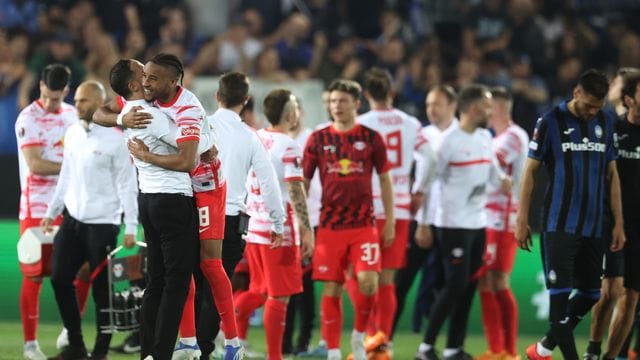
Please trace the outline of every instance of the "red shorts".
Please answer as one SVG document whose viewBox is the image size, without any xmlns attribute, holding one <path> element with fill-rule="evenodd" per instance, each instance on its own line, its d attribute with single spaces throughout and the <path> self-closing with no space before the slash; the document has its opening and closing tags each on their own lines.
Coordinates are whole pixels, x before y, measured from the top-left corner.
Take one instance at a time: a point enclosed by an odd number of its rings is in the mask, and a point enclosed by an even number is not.
<svg viewBox="0 0 640 360">
<path fill-rule="evenodd" d="M 510 232 L 487 229 L 486 232 L 486 242 L 484 259 L 486 270 L 500 271 L 508 274 L 512 272 L 517 246 L 515 234 Z"/>
<path fill-rule="evenodd" d="M 198 210 L 199 224 L 199 236 L 200 240 L 223 240 L 224 236 L 226 203 L 226 182 L 221 188 L 210 191 L 202 192 L 194 192 L 196 206 Z"/>
<path fill-rule="evenodd" d="M 312 276 L 314 280 L 327 281 L 332 281 L 342 283 L 345 281 L 345 270 L 351 265 L 355 274 L 364 271 L 381 271 L 380 246 L 376 227 L 364 227 L 351 229 L 335 230 L 319 228 L 317 234 L 317 239 L 313 257 L 313 272 Z"/>
<path fill-rule="evenodd" d="M 42 218 L 27 218 L 19 220 L 20 234 L 21 235 L 23 234 L 26 229 L 33 227 L 39 227 L 42 220 Z M 61 224 L 62 220 L 62 216 L 58 216 L 53 222 L 52 225 L 58 226 Z"/>
<path fill-rule="evenodd" d="M 410 220 L 396 220 L 395 227 L 395 239 L 390 247 L 384 247 L 384 231 L 385 219 L 376 219 L 376 223 L 379 235 L 381 252 L 381 265 L 382 269 L 400 269 L 405 267 L 406 263 L 406 255 L 408 240 Z"/>
<path fill-rule="evenodd" d="M 247 243 L 245 250 L 245 256 L 249 264 L 250 291 L 268 295 L 273 297 L 288 296 L 303 292 L 302 281 L 302 275 L 300 251 L 298 246 L 283 246 L 271 249 L 270 245 L 250 243 Z"/>
</svg>

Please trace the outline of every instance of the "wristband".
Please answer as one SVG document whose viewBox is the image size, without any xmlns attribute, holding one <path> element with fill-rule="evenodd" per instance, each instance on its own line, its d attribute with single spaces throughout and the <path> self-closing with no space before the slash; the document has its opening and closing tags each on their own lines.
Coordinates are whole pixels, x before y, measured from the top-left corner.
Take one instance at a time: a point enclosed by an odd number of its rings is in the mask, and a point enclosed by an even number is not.
<svg viewBox="0 0 640 360">
<path fill-rule="evenodd" d="M 117 115 L 116 122 L 117 125 L 124 128 L 123 121 L 123 117 L 125 116 L 121 113 Z"/>
</svg>

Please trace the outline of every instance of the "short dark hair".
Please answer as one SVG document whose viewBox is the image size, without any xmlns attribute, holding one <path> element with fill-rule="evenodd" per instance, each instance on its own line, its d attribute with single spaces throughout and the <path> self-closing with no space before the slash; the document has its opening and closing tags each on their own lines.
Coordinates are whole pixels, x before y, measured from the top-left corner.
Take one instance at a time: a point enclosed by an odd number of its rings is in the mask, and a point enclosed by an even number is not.
<svg viewBox="0 0 640 360">
<path fill-rule="evenodd" d="M 377 67 L 374 67 L 365 73 L 365 89 L 374 100 L 379 101 L 385 101 L 388 97 L 391 91 L 392 76 L 388 70 Z"/>
<path fill-rule="evenodd" d="M 253 97 L 249 97 L 239 114 L 240 118 L 248 112 L 253 112 L 254 110 L 254 101 Z"/>
<path fill-rule="evenodd" d="M 184 67 L 182 62 L 177 56 L 173 54 L 163 53 L 159 53 L 150 60 L 149 61 L 157 65 L 163 66 L 163 67 L 171 69 L 178 78 L 179 81 L 181 81 L 184 75 Z"/>
<path fill-rule="evenodd" d="M 467 111 L 472 104 L 485 98 L 486 94 L 491 92 L 487 86 L 478 84 L 472 84 L 462 89 L 459 94 L 458 99 L 458 109 L 460 113 Z"/>
<path fill-rule="evenodd" d="M 625 108 L 628 108 L 624 100 L 625 96 L 630 96 L 628 97 L 634 98 L 636 94 L 637 90 L 638 84 L 640 84 L 640 72 L 633 72 L 623 76 L 623 86 L 621 92 L 621 100 Z"/>
<path fill-rule="evenodd" d="M 241 72 L 231 72 L 223 75 L 219 80 L 219 86 L 218 93 L 223 103 L 226 107 L 233 107 L 242 104 L 247 98 L 249 90 L 249 81 L 247 75 Z"/>
<path fill-rule="evenodd" d="M 362 92 L 362 87 L 356 82 L 351 80 L 341 79 L 337 79 L 332 82 L 327 89 L 329 92 L 338 91 L 349 93 L 353 98 L 355 100 L 359 100 Z"/>
<path fill-rule="evenodd" d="M 60 64 L 50 64 L 44 68 L 41 74 L 41 79 L 48 89 L 53 91 L 57 91 L 62 90 L 69 85 L 71 77 L 71 70 L 67 66 Z"/>
<path fill-rule="evenodd" d="M 510 103 L 513 99 L 511 92 L 505 87 L 503 86 L 495 86 L 497 87 L 492 87 L 490 90 L 493 98 L 496 99 L 500 99 Z"/>
<path fill-rule="evenodd" d="M 263 110 L 266 117 L 270 124 L 275 125 L 279 124 L 287 104 L 290 100 L 292 95 L 291 91 L 284 89 L 276 89 L 269 92 L 265 98 L 263 102 Z"/>
<path fill-rule="evenodd" d="M 112 68 L 109 75 L 110 85 L 114 92 L 119 95 L 126 99 L 131 95 L 131 91 L 129 88 L 129 84 L 132 79 L 134 75 L 133 71 L 131 69 L 131 61 L 128 59 L 120 59 Z"/>
<path fill-rule="evenodd" d="M 441 85 L 436 85 L 430 88 L 429 92 L 435 91 L 440 92 L 445 95 L 445 96 L 448 100 L 450 104 L 457 101 L 458 96 L 454 88 L 449 85 L 439 84 Z"/>
<path fill-rule="evenodd" d="M 589 69 L 581 74 L 578 82 L 578 86 L 580 86 L 584 92 L 600 100 L 604 99 L 608 93 L 609 85 L 608 79 L 605 74 L 595 69 Z"/>
</svg>

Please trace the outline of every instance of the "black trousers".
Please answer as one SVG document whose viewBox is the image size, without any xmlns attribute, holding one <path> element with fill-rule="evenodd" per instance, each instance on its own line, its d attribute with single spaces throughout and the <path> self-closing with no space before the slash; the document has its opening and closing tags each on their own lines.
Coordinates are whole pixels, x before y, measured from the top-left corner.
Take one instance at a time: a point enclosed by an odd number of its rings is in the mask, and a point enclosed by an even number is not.
<svg viewBox="0 0 640 360">
<path fill-rule="evenodd" d="M 409 237 L 406 256 L 407 256 L 406 266 L 396 272 L 395 282 L 397 305 L 397 310 L 394 319 L 392 333 L 389 337 L 392 339 L 406 303 L 406 297 L 412 286 L 420 270 L 422 272 L 419 289 L 414 302 L 414 313 L 412 319 L 412 324 L 414 332 L 419 332 L 423 319 L 427 317 L 437 289 L 441 287 L 442 283 L 442 271 L 438 253 L 437 246 L 433 246 L 429 249 L 423 249 L 417 246 L 415 239 L 415 233 L 417 226 L 417 221 L 412 221 L 410 227 Z M 431 232 L 435 232 L 433 226 Z"/>
<path fill-rule="evenodd" d="M 444 271 L 444 285 L 437 295 L 434 303 L 431 308 L 428 326 L 424 338 L 425 343 L 433 345 L 440 330 L 446 319 L 450 320 L 446 348 L 462 348 L 466 335 L 469 315 L 477 283 L 472 277 L 482 265 L 485 243 L 485 228 L 470 230 L 466 229 L 436 228 L 434 235 L 441 256 L 441 260 Z"/>
<path fill-rule="evenodd" d="M 287 312 L 285 328 L 283 340 L 283 354 L 300 352 L 308 349 L 310 343 L 316 311 L 314 282 L 312 279 L 312 271 L 308 271 L 303 274 L 302 280 L 303 288 L 303 292 L 292 296 L 291 297 L 287 307 Z M 297 313 L 300 313 L 299 327 L 299 331 L 297 339 L 296 348 L 293 348 L 293 335 L 296 321 Z"/>
<path fill-rule="evenodd" d="M 141 194 L 139 198 L 140 219 L 144 228 L 147 245 L 147 285 L 144 294 L 141 312 L 141 359 L 151 354 L 155 360 L 167 360 L 171 359 L 186 298 L 188 293 L 190 281 L 197 258 L 199 242 L 198 237 L 198 221 L 194 198 L 177 194 Z"/>
<path fill-rule="evenodd" d="M 81 330 L 81 320 L 75 288 L 73 282 L 80 267 L 88 260 L 91 272 L 105 260 L 108 252 L 115 248 L 119 227 L 113 224 L 84 224 L 66 213 L 59 230 L 54 239 L 54 247 L 51 280 L 60 314 L 68 334 L 70 346 L 77 347 L 84 347 L 84 343 Z M 92 283 L 93 296 L 96 306 L 96 318 L 97 334 L 93 350 L 94 354 L 101 356 L 107 354 L 111 338 L 111 334 L 100 334 L 100 326 L 109 325 L 109 315 L 101 310 L 109 308 L 107 271 L 101 271 Z"/>
<path fill-rule="evenodd" d="M 198 266 L 195 267 L 194 275 L 196 286 L 195 306 L 196 326 L 196 333 L 198 344 L 202 352 L 201 359 L 207 359 L 214 349 L 214 340 L 220 329 L 220 317 L 217 310 L 210 287 L 207 280 Z M 236 266 L 243 256 L 245 246 L 245 242 L 238 230 L 239 216 L 225 216 L 225 230 L 223 243 L 222 258 L 223 266 L 229 278 L 233 275 Z"/>
</svg>

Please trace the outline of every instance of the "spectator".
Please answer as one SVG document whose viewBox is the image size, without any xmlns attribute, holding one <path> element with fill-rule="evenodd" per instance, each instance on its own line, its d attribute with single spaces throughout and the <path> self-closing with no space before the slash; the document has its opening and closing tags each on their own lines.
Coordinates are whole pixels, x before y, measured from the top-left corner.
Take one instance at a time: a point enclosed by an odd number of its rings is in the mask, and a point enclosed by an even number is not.
<svg viewBox="0 0 640 360">
<path fill-rule="evenodd" d="M 19 30 L 15 30 L 8 32 L 5 37 L 4 34 L 0 35 L 0 68 L 0 97 L 6 96 L 9 92 L 13 91 L 15 86 L 27 73 L 26 61 L 29 49 L 29 38 L 26 32 Z"/>
<path fill-rule="evenodd" d="M 534 19 L 535 11 L 532 0 L 514 0 L 510 2 L 509 11 L 512 23 L 511 37 L 508 49 L 511 54 L 520 55 L 525 54 L 529 56 L 531 65 L 535 72 L 539 73 L 545 70 L 546 60 L 546 56 L 545 52 L 540 50 L 545 48 L 544 36 L 541 29 Z"/>
<path fill-rule="evenodd" d="M 0 1 L 0 28 L 7 29 L 17 27 L 23 28 L 33 35 L 39 30 L 38 15 L 42 11 L 42 6 L 37 0 L 26 0 L 20 1 L 18 0 Z"/>
<path fill-rule="evenodd" d="M 321 79 L 327 87 L 331 81 L 337 78 L 342 78 L 352 80 L 356 79 L 361 73 L 363 67 L 362 63 L 356 56 L 357 41 L 355 37 L 348 35 L 334 35 L 329 42 L 329 49 L 322 55 L 322 59 L 315 75 Z"/>
<path fill-rule="evenodd" d="M 505 8 L 503 0 L 483 0 L 482 3 L 471 12 L 463 30 L 463 45 L 464 55 L 478 61 L 487 54 L 493 52 L 500 52 L 505 50 L 510 42 L 511 34 L 509 20 Z"/>
<path fill-rule="evenodd" d="M 31 57 L 28 64 L 28 72 L 22 79 L 19 90 L 18 106 L 21 109 L 28 105 L 31 100 L 36 98 L 32 91 L 37 90 L 35 86 L 36 85 L 38 76 L 47 64 L 58 63 L 68 66 L 72 74 L 69 93 L 73 94 L 76 88 L 84 78 L 86 73 L 84 66 L 80 60 L 76 57 L 70 34 L 64 31 L 59 31 L 51 38 L 46 50 L 38 52 Z"/>
<path fill-rule="evenodd" d="M 455 69 L 456 77 L 454 82 L 456 88 L 461 89 L 471 84 L 475 83 L 479 75 L 479 66 L 477 62 L 469 58 L 462 57 L 458 62 Z"/>
<path fill-rule="evenodd" d="M 147 47 L 147 43 L 146 38 L 143 32 L 139 29 L 131 29 L 127 34 L 125 38 L 124 47 L 122 50 L 122 58 L 131 59 L 135 59 L 139 61 L 144 61 L 144 54 Z"/>
<path fill-rule="evenodd" d="M 265 48 L 258 56 L 256 60 L 256 65 L 255 78 L 260 80 L 269 81 L 280 82 L 289 80 L 290 78 L 289 74 L 281 69 L 279 56 L 277 50 L 273 48 Z"/>
<path fill-rule="evenodd" d="M 528 135 L 531 137 L 537 119 L 547 105 L 549 95 L 546 84 L 542 78 L 533 74 L 529 57 L 525 56 L 521 56 L 512 61 L 510 69 L 512 80 L 511 86 L 513 97 L 513 106 L 512 115 L 515 122 L 527 131 Z"/>
<path fill-rule="evenodd" d="M 311 23 L 309 18 L 303 14 L 299 13 L 295 13 L 290 16 L 278 31 L 280 38 L 275 42 L 275 47 L 279 55 L 283 70 L 293 73 L 303 70 L 309 69 L 312 63 L 314 53 L 312 45 L 306 40 L 310 37 Z"/>
</svg>

